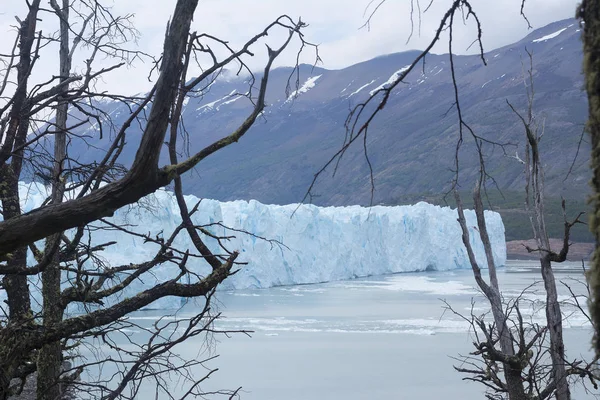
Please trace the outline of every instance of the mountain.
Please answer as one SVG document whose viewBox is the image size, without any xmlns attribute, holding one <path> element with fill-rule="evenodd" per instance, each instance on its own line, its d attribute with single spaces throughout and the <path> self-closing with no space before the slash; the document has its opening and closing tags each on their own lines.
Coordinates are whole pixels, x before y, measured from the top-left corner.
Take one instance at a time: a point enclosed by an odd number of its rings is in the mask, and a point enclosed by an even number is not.
<svg viewBox="0 0 600 400">
<path fill-rule="evenodd" d="M 519 144 L 505 148 L 486 146 L 486 166 L 502 190 L 514 191 L 523 189 L 522 165 L 513 157 L 517 151 L 522 158 L 524 133 L 519 121 L 507 104 L 507 100 L 524 113 L 527 105 L 524 78 L 529 62 L 526 49 L 533 53 L 535 99 L 534 112 L 544 119 L 544 136 L 541 144 L 547 190 L 553 196 L 584 197 L 589 179 L 589 146 L 585 136 L 575 163 L 583 126 L 587 118 L 587 100 L 583 88 L 582 47 L 578 22 L 570 19 L 556 22 L 533 31 L 519 42 L 485 53 L 486 66 L 478 55 L 454 56 L 463 116 L 479 136 L 497 142 Z M 286 95 L 286 86 L 292 68 L 279 68 L 272 71 L 266 100 L 267 108 L 254 127 L 238 142 L 204 160 L 184 181 L 189 194 L 221 200 L 252 199 L 271 204 L 284 204 L 302 201 L 314 175 L 341 146 L 345 133 L 344 123 L 350 108 L 368 97 L 370 92 L 386 82 L 400 69 L 413 61 L 418 52 L 410 51 L 380 57 L 339 70 L 331 70 L 305 65 L 300 66 L 297 96 Z M 367 147 L 375 178 L 374 203 L 397 203 L 407 196 L 415 197 L 443 193 L 452 179 L 458 128 L 448 55 L 428 55 L 424 65 L 419 65 L 394 92 L 369 132 Z M 248 78 L 217 79 L 204 94 L 187 100 L 183 115 L 188 139 L 181 150 L 192 153 L 233 131 L 248 114 L 251 103 L 238 95 L 248 92 Z M 320 205 L 369 204 L 371 193 L 368 168 L 361 142 L 345 155 L 334 178 L 330 170 L 316 186 L 313 202 Z M 101 141 L 93 125 L 86 133 L 86 141 L 73 141 L 70 150 L 82 160 L 99 159 L 107 145 L 106 136 Z M 470 188 L 478 175 L 477 157 L 471 140 L 465 135 L 465 144 L 460 153 L 461 181 L 465 189 Z M 100 106 L 118 127 L 129 114 L 126 104 L 106 100 Z M 140 134 L 139 125 L 130 128 L 122 160 L 126 165 L 133 159 Z M 568 180 L 564 178 L 572 163 L 572 170 Z"/>
</svg>

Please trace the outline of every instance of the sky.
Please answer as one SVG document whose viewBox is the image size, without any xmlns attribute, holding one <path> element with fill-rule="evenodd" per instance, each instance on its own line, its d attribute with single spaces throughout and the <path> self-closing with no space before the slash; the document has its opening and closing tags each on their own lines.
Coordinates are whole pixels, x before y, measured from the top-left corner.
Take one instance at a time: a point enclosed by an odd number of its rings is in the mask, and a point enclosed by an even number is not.
<svg viewBox="0 0 600 400">
<path fill-rule="evenodd" d="M 417 0 L 386 0 L 374 15 L 368 28 L 363 26 L 374 8 L 382 0 L 275 0 L 200 0 L 194 19 L 193 30 L 209 33 L 227 40 L 234 47 L 240 46 L 278 16 L 284 14 L 301 19 L 310 25 L 304 30 L 306 40 L 318 44 L 323 68 L 338 69 L 385 54 L 414 49 L 422 49 L 429 43 L 441 17 L 453 0 L 434 0 L 427 12 L 422 13 L 420 31 L 418 25 L 418 15 L 414 19 L 414 31 L 409 41 L 411 30 L 410 9 L 417 6 Z M 104 0 L 103 4 L 113 7 L 113 14 L 118 15 L 129 13 L 134 14 L 134 23 L 140 35 L 137 41 L 127 45 L 154 55 L 160 55 L 166 25 L 176 0 Z M 527 23 L 520 15 L 521 0 L 470 0 L 483 25 L 483 41 L 486 51 L 517 41 L 529 33 Z M 526 0 L 524 11 L 535 29 L 557 20 L 573 17 L 579 0 Z M 122 91 L 131 93 L 145 91 L 149 85 L 147 76 L 151 63 L 138 61 L 132 65 L 112 73 L 101 85 L 118 88 Z M 0 35 L 6 39 L 0 42 L 0 53 L 5 52 L 14 33 L 15 15 L 25 16 L 25 0 L 2 0 L 4 4 L 0 10 Z M 465 25 L 460 21 L 454 35 L 454 51 L 459 54 L 472 53 L 476 48 L 468 48 L 477 35 L 473 23 L 469 20 Z M 253 49 L 256 56 L 246 59 L 252 69 L 260 70 L 264 62 L 266 51 L 261 43 Z M 291 47 L 281 58 L 277 65 L 294 65 L 296 49 Z M 279 34 L 272 34 L 266 42 L 274 46 L 283 37 Z M 448 52 L 447 40 L 433 50 L 439 54 Z M 306 51 L 302 61 L 310 63 L 314 61 L 314 52 Z M 47 15 L 40 24 L 48 30 L 52 21 Z M 51 54 L 44 60 L 49 65 L 55 65 Z M 430 0 L 421 0 L 421 10 L 425 8 Z M 41 0 L 46 5 L 48 0 Z"/>
</svg>

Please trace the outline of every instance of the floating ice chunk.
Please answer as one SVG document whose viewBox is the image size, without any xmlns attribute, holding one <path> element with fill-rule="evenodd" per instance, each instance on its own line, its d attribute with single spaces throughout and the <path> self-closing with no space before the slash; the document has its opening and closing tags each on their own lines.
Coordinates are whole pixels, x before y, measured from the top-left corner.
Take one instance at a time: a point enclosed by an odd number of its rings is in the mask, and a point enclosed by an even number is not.
<svg viewBox="0 0 600 400">
<path fill-rule="evenodd" d="M 267 334 L 273 334 L 291 332 L 317 333 L 322 332 L 343 334 L 348 333 L 355 334 L 360 333 L 367 334 L 400 334 L 433 335 L 437 333 L 455 333 L 468 331 L 470 325 L 465 320 L 415 318 L 407 319 L 390 319 L 386 320 L 380 319 L 349 321 L 342 319 L 297 319 L 280 317 L 278 318 L 222 318 L 216 323 L 223 328 L 232 329 L 249 329 Z"/>
<path fill-rule="evenodd" d="M 459 281 L 439 281 L 426 276 L 407 274 L 388 276 L 385 280 L 371 281 L 371 280 L 337 284 L 345 288 L 361 290 L 362 289 L 371 289 L 375 288 L 390 291 L 415 292 L 426 293 L 440 296 L 455 295 L 463 295 L 467 294 L 474 295 L 478 292 L 471 286 L 466 285 Z"/>
</svg>

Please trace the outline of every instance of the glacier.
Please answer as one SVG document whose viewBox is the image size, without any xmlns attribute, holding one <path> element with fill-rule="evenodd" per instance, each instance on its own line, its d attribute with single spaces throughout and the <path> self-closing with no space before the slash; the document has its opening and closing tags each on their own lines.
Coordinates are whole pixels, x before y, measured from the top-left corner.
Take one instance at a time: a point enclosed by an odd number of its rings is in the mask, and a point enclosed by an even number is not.
<svg viewBox="0 0 600 400">
<path fill-rule="evenodd" d="M 440 271 L 471 267 L 462 240 L 456 210 L 424 203 L 407 206 L 372 206 L 320 207 L 306 204 L 266 205 L 253 200 L 225 202 L 186 196 L 187 205 L 191 208 L 199 202 L 199 209 L 193 216 L 194 224 L 205 225 L 214 235 L 235 236 L 226 242 L 227 249 L 241 252 L 238 260 L 249 264 L 239 266 L 239 271 L 224 282 L 220 288 L 227 290 L 261 288 L 284 285 L 307 284 L 402 272 Z M 108 220 L 113 223 L 127 226 L 128 230 L 154 236 L 161 233 L 166 239 L 181 221 L 174 195 L 166 190 L 160 190 L 135 204 L 118 210 Z M 118 243 L 98 253 L 98 261 L 115 266 L 146 261 L 155 255 L 158 245 L 144 242 L 143 238 L 112 230 L 106 231 L 99 230 L 92 235 L 91 244 L 113 241 Z M 498 213 L 486 211 L 485 216 L 497 266 L 506 262 L 506 249 L 503 223 Z M 175 265 L 164 264 L 132 284 L 125 297 L 175 276 L 180 269 Z M 23 211 L 28 211 L 42 203 L 49 193 L 49 189 L 39 184 L 24 184 L 20 186 Z M 471 240 L 478 263 L 483 267 L 487 267 L 484 250 L 477 231 L 475 212 L 465 210 Z M 209 266 L 200 259 L 189 259 L 188 268 L 201 275 L 211 272 Z M 186 233 L 181 233 L 173 245 L 182 250 L 195 249 Z M 165 298 L 152 305 L 152 308 L 173 308 L 180 304 L 178 298 Z M 223 254 L 215 240 L 206 238 L 207 245 L 215 252 Z M 254 236 L 226 229 L 221 225 L 253 233 Z M 281 242 L 282 246 L 263 240 L 259 236 Z"/>
</svg>

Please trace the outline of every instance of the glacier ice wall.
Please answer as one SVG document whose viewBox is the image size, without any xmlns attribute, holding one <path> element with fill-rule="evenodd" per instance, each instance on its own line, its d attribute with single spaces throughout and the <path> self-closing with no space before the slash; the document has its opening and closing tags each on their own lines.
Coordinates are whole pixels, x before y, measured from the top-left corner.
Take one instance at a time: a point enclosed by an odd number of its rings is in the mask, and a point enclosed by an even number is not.
<svg viewBox="0 0 600 400">
<path fill-rule="evenodd" d="M 208 227 L 214 234 L 235 235 L 227 244 L 228 249 L 241 251 L 238 261 L 249 262 L 233 276 L 227 279 L 222 287 L 230 289 L 265 288 L 274 286 L 323 282 L 380 274 L 416 271 L 470 268 L 466 251 L 462 243 L 456 210 L 423 203 L 407 206 L 363 208 L 359 206 L 337 207 L 319 207 L 311 205 L 265 205 L 255 201 L 220 202 L 203 198 L 193 219 L 196 224 L 203 225 L 221 222 L 227 226 L 281 242 L 287 247 L 277 246 L 253 236 L 229 231 L 218 225 Z M 166 239 L 181 221 L 174 196 L 169 192 L 161 190 L 136 204 L 119 210 L 109 219 L 114 223 L 125 224 L 129 230 L 154 235 L 162 231 Z M 140 238 L 115 231 L 99 231 L 94 234 L 92 242 L 96 244 L 115 240 L 119 243 L 98 254 L 109 264 L 118 265 L 141 262 L 152 258 L 159 247 Z M 503 265 L 507 259 L 503 224 L 499 213 L 485 211 L 496 264 Z M 171 278 L 178 272 L 178 266 L 164 265 L 131 286 L 131 291 L 143 290 L 156 282 Z M 21 187 L 24 210 L 28 210 L 40 204 L 47 195 L 47 189 L 40 185 L 23 185 Z M 465 214 L 477 260 L 482 267 L 486 266 L 484 251 L 476 229 L 476 219 L 473 211 L 467 209 Z M 209 267 L 200 259 L 190 259 L 189 268 L 201 274 L 209 273 Z M 174 244 L 179 248 L 194 250 L 187 234 L 181 234 Z M 157 307 L 166 307 L 178 304 L 178 299 L 163 299 Z M 208 246 L 218 253 L 223 253 L 213 239 L 207 239 Z M 192 196 L 186 196 L 186 201 L 191 209 L 199 200 Z"/>
<path fill-rule="evenodd" d="M 331 281 L 380 274 L 415 271 L 469 268 L 468 258 L 462 242 L 460 229 L 455 210 L 421 203 L 412 206 L 367 208 L 356 206 L 323 208 L 307 205 L 296 209 L 297 205 L 269 206 L 253 201 L 238 201 L 225 203 L 215 203 L 214 208 L 220 208 L 224 224 L 278 240 L 288 246 L 289 250 L 271 249 L 268 243 L 241 236 L 236 248 L 241 249 L 249 265 L 241 270 L 228 284 L 236 288 L 259 287 Z M 495 259 L 499 265 L 504 265 L 506 258 L 503 222 L 498 213 L 487 213 L 486 218 L 488 222 Z M 467 212 L 467 221 L 471 229 L 471 238 L 478 260 L 482 265 L 487 266 L 482 245 L 474 229 L 476 222 L 474 212 Z"/>
</svg>

